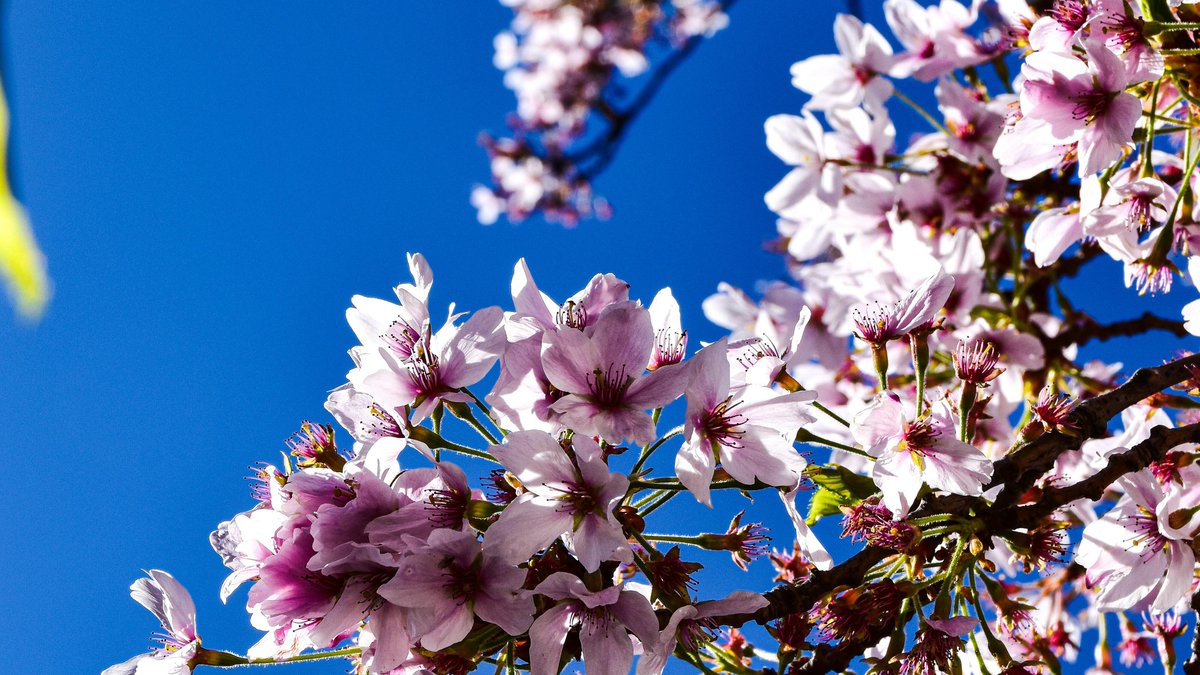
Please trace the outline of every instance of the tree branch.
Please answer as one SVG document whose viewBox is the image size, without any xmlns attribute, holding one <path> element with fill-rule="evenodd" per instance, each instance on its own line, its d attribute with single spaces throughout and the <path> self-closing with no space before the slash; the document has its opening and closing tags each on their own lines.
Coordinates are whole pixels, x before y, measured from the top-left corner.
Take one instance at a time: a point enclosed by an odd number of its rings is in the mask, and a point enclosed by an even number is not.
<svg viewBox="0 0 1200 675">
<path fill-rule="evenodd" d="M 1094 318 L 1085 315 L 1054 337 L 1047 341 L 1047 346 L 1052 348 L 1055 352 L 1072 344 L 1082 345 L 1093 340 L 1107 341 L 1117 337 L 1130 337 L 1139 335 L 1152 330 L 1160 330 L 1168 332 L 1177 337 L 1185 337 L 1190 334 L 1185 330 L 1181 321 L 1161 317 L 1147 311 L 1137 318 L 1120 321 L 1109 324 L 1100 324 Z"/>
<path fill-rule="evenodd" d="M 1069 487 L 1048 491 L 1036 505 L 1017 506 L 1019 499 L 1052 466 L 1062 452 L 1078 447 L 1084 440 L 1106 435 L 1108 422 L 1117 414 L 1142 400 L 1191 377 L 1191 370 L 1200 367 L 1200 353 L 1156 367 L 1139 369 L 1126 382 L 1112 390 L 1079 404 L 1070 416 L 1082 433 L 1074 436 L 1052 431 L 1022 446 L 994 464 L 993 479 L 987 487 L 1005 486 L 995 502 L 988 505 L 979 497 L 951 496 L 928 498 L 911 516 L 915 518 L 941 513 L 978 516 L 989 529 L 1029 528 L 1064 505 L 1081 498 L 1098 499 L 1119 476 L 1146 468 L 1172 448 L 1187 442 L 1200 442 L 1200 423 L 1175 428 L 1161 427 L 1152 428 L 1150 437 L 1127 451 L 1111 457 L 1107 465 L 1094 476 Z M 861 585 L 868 571 L 895 551 L 869 546 L 827 571 L 815 570 L 803 582 L 778 586 L 763 594 L 770 604 L 756 613 L 715 617 L 717 623 L 736 627 L 753 620 L 761 624 L 798 612 L 808 611 L 812 605 L 837 589 Z M 852 660 L 889 633 L 892 627 L 879 627 L 860 640 L 848 640 L 835 645 L 818 645 L 808 662 L 797 672 L 811 675 L 844 669 Z M 1200 675 L 1199 663 L 1184 671 L 1189 675 Z M 1193 599 L 1193 608 L 1200 604 L 1200 594 Z"/>
<path fill-rule="evenodd" d="M 1067 487 L 1045 491 L 1037 502 L 1032 505 L 990 513 L 989 525 L 1001 526 L 1007 529 L 1033 527 L 1041 520 L 1063 506 L 1080 499 L 1098 500 L 1117 479 L 1124 475 L 1145 469 L 1151 464 L 1162 459 L 1171 448 L 1190 442 L 1200 442 L 1200 423 L 1174 428 L 1161 426 L 1151 429 L 1150 436 L 1127 451 L 1112 456 L 1105 467 L 1089 478 Z"/>
<path fill-rule="evenodd" d="M 703 35 L 692 36 L 678 49 L 669 55 L 654 71 L 633 101 L 620 111 L 612 109 L 607 99 L 601 97 L 594 107 L 603 105 L 608 111 L 602 112 L 611 125 L 608 131 L 600 138 L 571 155 L 571 161 L 580 166 L 580 173 L 586 180 L 591 181 L 605 170 L 614 157 L 630 125 L 645 110 L 669 77 L 695 50 L 707 38 Z M 721 10 L 726 13 L 738 0 L 723 0 Z M 595 163 L 585 168 L 580 165 L 595 158 Z"/>
<path fill-rule="evenodd" d="M 1196 624 L 1193 629 L 1194 632 L 1190 657 L 1182 666 L 1182 672 L 1186 675 L 1200 675 L 1200 590 L 1198 590 L 1192 595 L 1190 606 L 1193 611 L 1193 615 L 1196 620 Z"/>
<path fill-rule="evenodd" d="M 1108 422 L 1119 413 L 1146 398 L 1191 377 L 1190 370 L 1200 367 L 1200 354 L 1196 354 L 1156 367 L 1139 369 L 1123 384 L 1110 391 L 1080 403 L 1071 414 L 1071 419 L 1080 430 L 1078 437 L 1056 432 L 1048 433 L 1016 449 L 994 464 L 992 480 L 987 487 L 1005 486 L 994 504 L 1003 508 L 1014 504 L 1051 468 L 1062 453 L 1079 447 L 1084 440 L 1103 437 L 1107 432 Z"/>
</svg>

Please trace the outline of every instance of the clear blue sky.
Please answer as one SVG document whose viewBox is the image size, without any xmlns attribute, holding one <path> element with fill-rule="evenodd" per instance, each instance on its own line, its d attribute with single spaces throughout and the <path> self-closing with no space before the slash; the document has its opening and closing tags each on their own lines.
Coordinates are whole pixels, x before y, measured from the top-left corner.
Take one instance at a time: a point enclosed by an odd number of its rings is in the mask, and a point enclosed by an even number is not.
<svg viewBox="0 0 1200 675">
<path fill-rule="evenodd" d="M 783 275 L 782 261 L 760 247 L 775 231 L 761 197 L 786 171 L 764 146 L 762 123 L 770 114 L 797 111 L 805 97 L 789 86 L 788 65 L 806 55 L 832 51 L 833 3 L 757 0 L 738 3 L 729 29 L 704 46 L 677 72 L 631 132 L 598 190 L 615 204 L 615 217 L 570 231 L 539 222 L 479 226 L 467 198 L 473 183 L 487 179 L 487 160 L 475 140 L 482 129 L 499 133 L 514 102 L 491 63 L 493 37 L 512 17 L 498 2 L 169 2 L 13 0 L 4 7 L 4 64 L 13 115 L 12 171 L 49 261 L 55 295 L 41 324 L 26 327 L 0 311 L 0 436 L 10 462 L 2 480 L 3 607 L 0 617 L 0 672 L 93 673 L 147 648 L 154 620 L 128 597 L 127 587 L 146 567 L 168 569 L 194 591 L 205 646 L 242 651 L 258 636 L 248 626 L 243 590 L 222 608 L 216 590 L 226 571 L 206 541 L 214 525 L 251 505 L 243 477 L 256 461 L 277 459 L 283 442 L 305 418 L 323 419 L 324 392 L 343 383 L 353 339 L 342 313 L 355 292 L 384 298 L 406 275 L 404 252 L 421 250 L 434 266 L 436 302 L 473 308 L 506 303 L 513 262 L 524 255 L 544 290 L 563 298 L 600 270 L 618 273 L 647 301 L 663 285 L 674 288 L 695 340 L 720 336 L 700 315 L 699 304 L 723 280 L 751 289 L 757 280 Z M 344 672 L 342 663 L 287 668 L 285 672 Z M 772 576 L 760 561 L 756 583 Z"/>
</svg>

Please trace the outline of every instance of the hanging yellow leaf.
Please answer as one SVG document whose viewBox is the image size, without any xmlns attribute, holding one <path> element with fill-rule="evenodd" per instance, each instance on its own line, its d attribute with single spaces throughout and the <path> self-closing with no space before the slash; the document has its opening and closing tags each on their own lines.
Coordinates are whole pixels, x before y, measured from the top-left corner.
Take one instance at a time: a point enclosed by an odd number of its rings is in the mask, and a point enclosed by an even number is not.
<svg viewBox="0 0 1200 675">
<path fill-rule="evenodd" d="M 6 165 L 9 118 L 6 103 L 0 97 L 0 272 L 4 277 L 10 294 L 19 312 L 30 319 L 39 317 L 48 299 L 49 293 L 44 257 L 37 244 L 23 208 L 14 197 L 9 186 Z"/>
</svg>

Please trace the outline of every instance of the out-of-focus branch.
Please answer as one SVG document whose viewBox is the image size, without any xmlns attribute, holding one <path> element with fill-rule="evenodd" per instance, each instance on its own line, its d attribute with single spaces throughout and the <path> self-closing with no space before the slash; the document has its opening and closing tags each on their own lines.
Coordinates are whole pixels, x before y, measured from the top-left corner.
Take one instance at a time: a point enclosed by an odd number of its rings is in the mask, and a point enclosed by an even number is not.
<svg viewBox="0 0 1200 675">
<path fill-rule="evenodd" d="M 672 53 L 657 67 L 636 97 L 621 110 L 613 110 L 608 99 L 602 98 L 593 106 L 609 123 L 609 129 L 604 135 L 581 150 L 570 155 L 572 161 L 581 167 L 581 176 L 590 182 L 606 169 L 613 159 L 631 124 L 650 104 L 670 76 L 696 49 L 706 38 L 703 34 L 689 37 L 682 47 Z M 724 0 L 721 4 L 722 11 L 728 11 L 738 0 Z M 584 163 L 593 160 L 594 164 L 584 167 Z"/>
<path fill-rule="evenodd" d="M 1189 335 L 1179 320 L 1164 318 L 1147 311 L 1139 317 L 1102 325 L 1090 316 L 1082 315 L 1057 335 L 1047 341 L 1047 345 L 1056 351 L 1072 344 L 1082 345 L 1093 340 L 1105 341 L 1118 337 L 1132 337 L 1154 330 L 1166 331 L 1178 337 L 1185 337 Z"/>
</svg>

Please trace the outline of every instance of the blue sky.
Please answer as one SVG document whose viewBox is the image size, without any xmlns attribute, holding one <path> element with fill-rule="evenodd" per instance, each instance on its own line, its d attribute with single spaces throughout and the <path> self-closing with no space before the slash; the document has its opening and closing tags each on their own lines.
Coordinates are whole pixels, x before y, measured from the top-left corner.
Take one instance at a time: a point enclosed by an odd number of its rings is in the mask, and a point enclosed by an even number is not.
<svg viewBox="0 0 1200 675">
<path fill-rule="evenodd" d="M 49 260 L 55 295 L 41 324 L 25 325 L 0 312 L 0 436 L 11 460 L 3 478 L 4 612 L 0 612 L 0 644 L 7 672 L 92 673 L 147 648 L 154 620 L 127 597 L 127 587 L 146 567 L 170 570 L 194 592 L 205 646 L 242 651 L 256 638 L 242 609 L 244 591 L 222 608 L 216 592 L 225 571 L 206 541 L 214 525 L 251 505 L 244 479 L 249 464 L 278 458 L 283 442 L 305 418 L 324 420 L 324 393 L 343 382 L 354 340 L 342 317 L 353 293 L 385 297 L 406 275 L 404 252 L 422 251 L 434 267 L 436 301 L 468 309 L 507 303 L 512 264 L 525 256 L 544 291 L 564 298 L 599 271 L 618 273 L 646 301 L 663 285 L 674 288 L 694 339 L 711 341 L 721 334 L 700 316 L 700 302 L 723 280 L 746 288 L 783 274 L 782 261 L 761 248 L 775 228 L 761 196 L 786 170 L 765 148 L 761 123 L 771 114 L 798 110 L 805 97 L 789 86 L 788 65 L 806 55 L 832 51 L 833 3 L 757 0 L 736 5 L 730 28 L 704 46 L 677 72 L 633 129 L 597 190 L 615 204 L 614 218 L 568 230 L 538 222 L 479 226 L 467 199 L 472 185 L 488 177 L 479 131 L 499 133 L 514 102 L 491 63 L 492 38 L 512 16 L 500 3 L 293 2 L 13 2 L 4 6 L 4 72 L 13 114 L 12 173 Z M 343 672 L 341 663 L 288 668 L 288 672 Z M 755 580 L 771 577 L 762 561 Z M 725 509 L 712 529 L 724 528 Z"/>
</svg>

